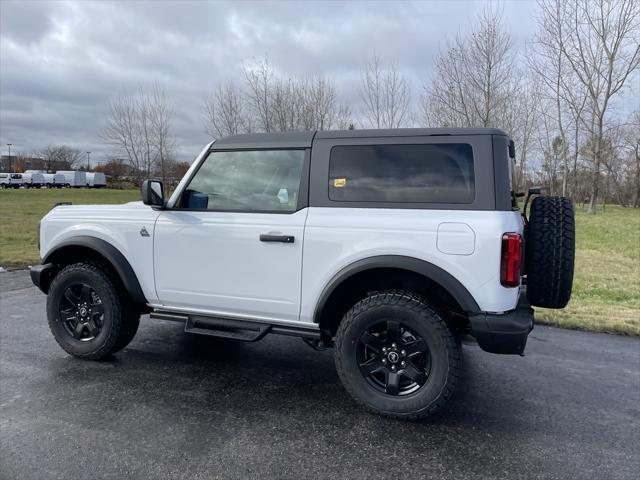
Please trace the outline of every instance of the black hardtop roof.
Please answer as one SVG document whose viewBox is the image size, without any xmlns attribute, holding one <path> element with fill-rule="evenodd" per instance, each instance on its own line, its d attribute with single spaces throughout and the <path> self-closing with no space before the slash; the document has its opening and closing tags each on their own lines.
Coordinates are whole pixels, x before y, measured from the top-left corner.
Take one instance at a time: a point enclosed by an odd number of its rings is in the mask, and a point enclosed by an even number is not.
<svg viewBox="0 0 640 480">
<path fill-rule="evenodd" d="M 401 129 L 372 129 L 298 132 L 254 133 L 234 135 L 219 139 L 213 144 L 212 149 L 267 148 L 310 148 L 314 139 L 329 139 L 391 137 L 422 136 L 500 135 L 507 136 L 505 131 L 493 128 L 403 128 Z"/>
</svg>

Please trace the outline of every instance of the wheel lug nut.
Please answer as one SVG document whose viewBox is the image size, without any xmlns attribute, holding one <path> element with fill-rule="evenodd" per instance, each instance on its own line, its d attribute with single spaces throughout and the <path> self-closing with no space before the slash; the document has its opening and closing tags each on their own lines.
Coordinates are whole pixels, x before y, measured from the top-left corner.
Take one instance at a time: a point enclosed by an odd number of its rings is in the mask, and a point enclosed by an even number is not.
<svg viewBox="0 0 640 480">
<path fill-rule="evenodd" d="M 387 360 L 386 362 L 386 359 L 382 359 L 382 363 L 385 364 L 386 364 Z"/>
<path fill-rule="evenodd" d="M 395 348 L 397 347 L 396 343 L 392 343 L 392 348 L 396 349 Z"/>
<path fill-rule="evenodd" d="M 391 368 L 392 371 L 395 371 L 396 369 L 395 365 L 394 367 L 393 365 Z"/>
<path fill-rule="evenodd" d="M 405 356 L 406 355 L 406 351 L 404 350 L 402 350 L 401 353 L 402 356 Z"/>
<path fill-rule="evenodd" d="M 403 360 L 401 363 L 402 368 L 403 367 L 407 366 L 406 365 L 406 364 Z"/>
<path fill-rule="evenodd" d="M 385 354 L 387 352 L 387 348 L 385 347 L 383 347 L 382 350 Z"/>
</svg>

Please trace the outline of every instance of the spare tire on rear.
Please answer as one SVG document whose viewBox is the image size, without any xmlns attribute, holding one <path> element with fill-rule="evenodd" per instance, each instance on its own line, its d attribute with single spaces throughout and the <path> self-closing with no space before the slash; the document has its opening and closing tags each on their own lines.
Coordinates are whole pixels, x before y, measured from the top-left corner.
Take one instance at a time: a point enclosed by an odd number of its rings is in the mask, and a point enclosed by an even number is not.
<svg viewBox="0 0 640 480">
<path fill-rule="evenodd" d="M 573 205 L 568 198 L 553 196 L 538 196 L 532 201 L 528 223 L 526 228 L 525 247 L 525 267 L 527 278 L 527 295 L 530 305 L 547 308 L 565 308 L 571 296 L 575 257 L 575 225 Z"/>
</svg>

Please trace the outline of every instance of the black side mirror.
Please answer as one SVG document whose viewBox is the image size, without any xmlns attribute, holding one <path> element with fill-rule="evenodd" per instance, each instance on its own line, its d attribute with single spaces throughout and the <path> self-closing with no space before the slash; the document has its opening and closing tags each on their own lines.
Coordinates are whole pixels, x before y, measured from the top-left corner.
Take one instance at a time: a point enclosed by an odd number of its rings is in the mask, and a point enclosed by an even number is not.
<svg viewBox="0 0 640 480">
<path fill-rule="evenodd" d="M 153 207 L 158 207 L 163 208 L 165 204 L 163 190 L 163 182 L 156 180 L 146 180 L 142 182 L 141 188 L 142 200 L 145 205 L 149 205 Z"/>
</svg>

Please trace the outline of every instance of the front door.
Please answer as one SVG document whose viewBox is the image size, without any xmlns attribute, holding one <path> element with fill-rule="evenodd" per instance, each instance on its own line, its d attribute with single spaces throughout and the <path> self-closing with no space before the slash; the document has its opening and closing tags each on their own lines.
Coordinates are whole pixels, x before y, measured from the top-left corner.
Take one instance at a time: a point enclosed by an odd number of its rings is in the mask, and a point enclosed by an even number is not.
<svg viewBox="0 0 640 480">
<path fill-rule="evenodd" d="M 201 311 L 224 316 L 296 321 L 299 317 L 303 235 L 307 211 L 299 196 L 305 161 L 305 150 L 253 150 L 249 151 L 218 151 L 210 153 L 186 187 L 175 207 L 162 212 L 156 223 L 154 237 L 154 256 L 156 291 L 164 307 Z"/>
</svg>

